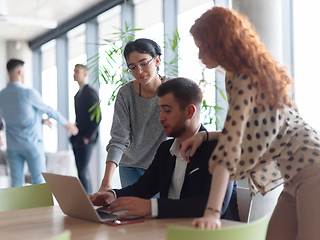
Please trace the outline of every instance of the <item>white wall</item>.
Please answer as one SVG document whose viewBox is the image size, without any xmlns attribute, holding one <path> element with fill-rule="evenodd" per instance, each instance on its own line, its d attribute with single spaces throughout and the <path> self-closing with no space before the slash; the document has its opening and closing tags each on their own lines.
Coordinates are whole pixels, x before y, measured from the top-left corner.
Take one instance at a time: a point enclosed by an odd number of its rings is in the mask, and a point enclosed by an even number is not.
<svg viewBox="0 0 320 240">
<path fill-rule="evenodd" d="M 9 59 L 14 58 L 20 59 L 25 62 L 26 75 L 25 78 L 25 85 L 28 87 L 32 87 L 32 53 L 27 43 L 25 42 L 21 42 L 18 44 L 16 44 L 16 41 L 10 41 L 0 40 L 0 57 L 1 55 L 0 62 L 0 90 L 4 88 L 6 85 L 8 81 L 8 76 L 6 68 L 6 64 Z"/>
<path fill-rule="evenodd" d="M 2 64 L 1 62 L 0 70 L 2 67 L 2 65 L 4 65 L 4 71 L 7 75 L 6 67 L 6 64 L 9 59 L 14 58 L 19 59 L 25 62 L 25 86 L 31 88 L 32 86 L 32 52 L 29 47 L 27 42 L 6 41 L 5 45 L 6 51 L 6 58 Z M 1 53 L 1 48 L 0 51 Z"/>
</svg>

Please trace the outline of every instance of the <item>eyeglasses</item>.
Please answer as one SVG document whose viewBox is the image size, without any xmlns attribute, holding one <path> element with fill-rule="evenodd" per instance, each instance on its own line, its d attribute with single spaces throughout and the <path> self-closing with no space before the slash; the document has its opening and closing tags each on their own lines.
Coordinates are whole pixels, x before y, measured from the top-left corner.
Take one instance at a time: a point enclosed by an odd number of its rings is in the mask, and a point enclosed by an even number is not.
<svg viewBox="0 0 320 240">
<path fill-rule="evenodd" d="M 148 61 L 145 60 L 141 62 L 136 66 L 132 66 L 127 69 L 128 72 L 132 74 L 133 73 L 137 72 L 138 68 L 142 71 L 145 71 L 149 68 L 150 64 L 154 58 L 153 58 Z"/>
</svg>

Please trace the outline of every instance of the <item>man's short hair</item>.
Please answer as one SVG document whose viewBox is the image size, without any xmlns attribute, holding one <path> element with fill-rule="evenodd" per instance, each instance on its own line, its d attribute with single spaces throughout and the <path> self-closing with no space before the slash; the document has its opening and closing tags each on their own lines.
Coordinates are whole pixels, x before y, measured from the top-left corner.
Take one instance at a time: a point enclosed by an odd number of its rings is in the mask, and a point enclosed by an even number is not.
<svg viewBox="0 0 320 240">
<path fill-rule="evenodd" d="M 75 68 L 78 67 L 82 68 L 84 71 L 88 71 L 88 67 L 85 65 L 81 64 L 77 64 L 76 63 Z"/>
<path fill-rule="evenodd" d="M 20 65 L 23 66 L 24 64 L 25 63 L 21 60 L 17 59 L 10 59 L 7 63 L 7 71 L 9 72 L 14 69 L 18 66 Z"/>
<path fill-rule="evenodd" d="M 196 83 L 188 78 L 178 77 L 179 78 L 174 78 L 164 83 L 158 87 L 157 92 L 158 97 L 161 97 L 169 93 L 173 93 L 173 94 L 179 105 L 181 110 L 185 109 L 189 104 L 193 104 L 196 106 L 201 106 L 203 97 L 202 91 Z"/>
</svg>

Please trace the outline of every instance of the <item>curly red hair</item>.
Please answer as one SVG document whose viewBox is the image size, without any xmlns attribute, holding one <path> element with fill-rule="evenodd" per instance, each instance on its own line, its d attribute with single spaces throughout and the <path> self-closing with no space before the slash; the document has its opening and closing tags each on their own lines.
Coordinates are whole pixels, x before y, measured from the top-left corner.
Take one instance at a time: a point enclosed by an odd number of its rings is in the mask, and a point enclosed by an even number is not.
<svg viewBox="0 0 320 240">
<path fill-rule="evenodd" d="M 214 59 L 225 69 L 232 72 L 238 72 L 250 76 L 252 81 L 254 76 L 258 76 L 260 82 L 263 89 L 267 96 L 268 102 L 271 106 L 278 108 L 282 108 L 286 105 L 290 107 L 292 105 L 291 98 L 288 92 L 288 87 L 292 82 L 285 69 L 271 56 L 255 31 L 253 26 L 247 17 L 234 10 L 220 7 L 214 7 L 202 15 L 191 28 L 190 32 L 195 39 L 200 42 L 204 51 L 211 53 Z M 259 87 L 252 82 L 252 86 Z"/>
</svg>

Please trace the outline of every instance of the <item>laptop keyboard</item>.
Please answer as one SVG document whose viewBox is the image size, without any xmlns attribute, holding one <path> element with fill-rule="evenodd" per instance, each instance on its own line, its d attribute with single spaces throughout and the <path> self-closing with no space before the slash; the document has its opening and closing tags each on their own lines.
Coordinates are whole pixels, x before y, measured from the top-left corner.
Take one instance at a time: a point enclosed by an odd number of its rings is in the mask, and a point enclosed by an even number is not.
<svg viewBox="0 0 320 240">
<path fill-rule="evenodd" d="M 116 219 L 117 217 L 117 215 L 109 213 L 97 211 L 97 212 L 101 219 Z"/>
</svg>

